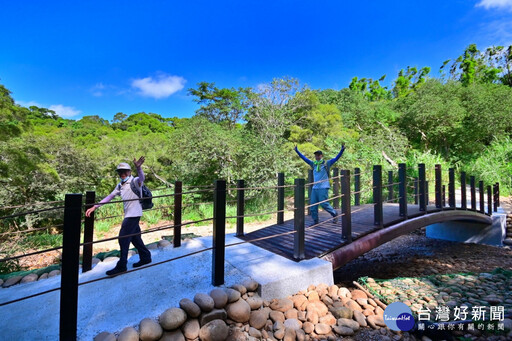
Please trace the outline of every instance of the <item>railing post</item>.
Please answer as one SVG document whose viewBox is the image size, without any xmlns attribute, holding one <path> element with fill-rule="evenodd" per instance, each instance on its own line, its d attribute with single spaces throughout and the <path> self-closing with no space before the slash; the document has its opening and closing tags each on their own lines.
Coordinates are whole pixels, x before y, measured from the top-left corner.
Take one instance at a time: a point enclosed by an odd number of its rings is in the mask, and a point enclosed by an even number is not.
<svg viewBox="0 0 512 341">
<path fill-rule="evenodd" d="M 383 226 L 383 212 L 382 189 L 382 165 L 373 165 L 373 192 L 374 214 L 374 225 Z"/>
<path fill-rule="evenodd" d="M 470 197 L 471 203 L 471 209 L 472 211 L 476 211 L 476 183 L 475 176 L 470 176 L 470 193 L 471 199 Z"/>
<path fill-rule="evenodd" d="M 485 214 L 485 203 L 484 198 L 485 192 L 484 187 L 484 183 L 483 181 L 479 181 L 479 199 L 480 213 Z"/>
<path fill-rule="evenodd" d="M 355 206 L 359 206 L 360 204 L 360 168 L 355 168 L 354 173 L 354 192 L 355 192 L 354 196 Z"/>
<path fill-rule="evenodd" d="M 493 211 L 497 213 L 499 196 L 498 191 L 497 184 L 494 184 L 493 187 L 493 199 L 494 207 Z"/>
<path fill-rule="evenodd" d="M 449 168 L 449 176 L 448 195 L 449 208 L 454 208 L 456 207 L 455 192 L 455 169 L 453 168 Z"/>
<path fill-rule="evenodd" d="M 336 198 L 339 196 L 339 189 L 340 179 L 338 178 L 339 174 L 339 169 L 337 168 L 333 168 L 333 179 L 334 177 L 333 184 L 333 197 L 334 195 L 335 199 L 333 199 L 333 205 L 334 209 L 339 209 L 339 206 L 340 198 Z"/>
<path fill-rule="evenodd" d="M 443 208 L 442 197 L 442 168 L 440 164 L 436 164 L 435 167 L 435 204 L 436 208 L 442 209 Z"/>
<path fill-rule="evenodd" d="M 89 217 L 85 216 L 84 221 L 84 243 L 87 244 L 83 246 L 82 259 L 82 273 L 86 272 L 92 269 L 92 264 L 93 244 L 92 244 L 94 232 L 94 221 L 95 217 L 93 211 Z M 95 191 L 86 191 L 86 197 L 85 201 L 86 203 L 85 210 L 91 208 L 95 202 Z"/>
<path fill-rule="evenodd" d="M 404 163 L 400 163 L 399 166 L 399 216 L 407 218 L 407 189 L 406 164 Z"/>
<path fill-rule="evenodd" d="M 463 209 L 467 209 L 467 198 L 466 194 L 467 190 L 466 185 L 466 172 L 461 172 L 460 177 L 461 175 L 461 180 L 460 178 L 461 184 L 461 208 Z"/>
<path fill-rule="evenodd" d="M 417 205 L 418 205 L 419 199 L 418 195 L 419 189 L 418 177 L 415 177 L 414 180 L 414 204 Z"/>
<path fill-rule="evenodd" d="M 283 224 L 284 222 L 284 208 L 285 194 L 285 190 L 284 186 L 285 184 L 285 180 L 284 173 L 278 173 L 278 203 L 277 208 L 279 212 L 277 214 L 277 224 Z"/>
<path fill-rule="evenodd" d="M 312 185 L 311 185 L 309 186 L 308 187 L 308 203 L 307 214 L 308 216 L 311 215 L 310 206 L 308 205 L 311 205 L 311 201 Z M 313 172 L 314 171 L 310 169 L 308 172 L 308 184 L 310 184 L 314 182 Z"/>
<path fill-rule="evenodd" d="M 497 191 L 497 195 L 496 199 L 497 203 L 497 206 L 500 207 L 500 186 L 499 182 L 496 183 Z"/>
<path fill-rule="evenodd" d="M 488 185 L 487 188 L 487 213 L 488 215 L 492 215 L 492 189 L 491 185 Z"/>
<path fill-rule="evenodd" d="M 425 164 L 422 163 L 418 165 L 419 177 L 419 211 L 427 212 L 426 211 L 426 179 Z"/>
<path fill-rule="evenodd" d="M 393 177 L 393 171 L 388 171 L 388 186 L 387 184 L 388 192 L 388 196 L 387 200 L 390 201 L 394 200 L 393 199 L 394 194 Z"/>
<path fill-rule="evenodd" d="M 446 205 L 446 187 L 443 183 L 442 188 L 442 203 L 443 209 Z"/>
<path fill-rule="evenodd" d="M 77 340 L 78 290 L 79 261 L 82 203 L 82 194 L 66 194 L 65 199 L 63 241 L 61 279 L 60 302 L 60 340 Z"/>
<path fill-rule="evenodd" d="M 426 206 L 428 206 L 429 202 L 429 181 L 425 181 L 425 194 Z"/>
<path fill-rule="evenodd" d="M 226 211 L 226 180 L 216 180 L 214 184 L 213 217 L 213 239 L 212 262 L 212 285 L 217 286 L 224 284 L 224 271 L 225 249 L 225 233 Z"/>
<path fill-rule="evenodd" d="M 341 191 L 343 195 L 342 198 L 342 217 L 341 221 L 342 225 L 342 239 L 348 242 L 352 242 L 351 231 L 352 233 L 351 218 L 351 203 L 350 180 L 350 170 L 341 170 L 341 176 L 342 174 L 341 183 Z"/>
<path fill-rule="evenodd" d="M 295 179 L 294 198 L 294 259 L 300 260 L 305 258 L 305 218 L 304 214 L 305 200 L 305 179 Z"/>
<path fill-rule="evenodd" d="M 182 214 L 182 181 L 175 181 L 174 200 L 174 215 L 173 222 L 174 226 L 173 231 L 174 229 L 173 242 L 173 247 L 181 247 L 181 236 Z"/>
<path fill-rule="evenodd" d="M 245 181 L 243 180 L 238 180 L 237 183 L 237 208 L 236 231 L 236 235 L 237 237 L 245 235 L 244 234 L 244 220 L 245 204 L 244 193 Z M 279 188 L 278 190 L 278 195 L 279 193 Z M 278 203 L 279 205 L 279 201 L 278 199 Z"/>
</svg>

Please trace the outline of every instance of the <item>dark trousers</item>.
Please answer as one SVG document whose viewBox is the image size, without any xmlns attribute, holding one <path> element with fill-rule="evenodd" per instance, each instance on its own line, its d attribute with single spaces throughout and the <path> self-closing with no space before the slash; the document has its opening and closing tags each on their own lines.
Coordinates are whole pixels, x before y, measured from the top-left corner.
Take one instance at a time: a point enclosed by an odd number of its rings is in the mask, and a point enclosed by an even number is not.
<svg viewBox="0 0 512 341">
<path fill-rule="evenodd" d="M 141 261 L 146 261 L 151 260 L 151 253 L 146 247 L 143 242 L 140 234 L 138 235 L 121 238 L 121 237 L 129 235 L 136 234 L 142 232 L 139 225 L 140 217 L 128 217 L 123 220 L 120 232 L 118 241 L 121 249 L 120 253 L 120 259 L 118 262 L 116 267 L 121 268 L 126 268 L 127 263 L 127 259 L 129 248 L 130 243 L 132 243 L 138 251 L 139 256 Z"/>
</svg>

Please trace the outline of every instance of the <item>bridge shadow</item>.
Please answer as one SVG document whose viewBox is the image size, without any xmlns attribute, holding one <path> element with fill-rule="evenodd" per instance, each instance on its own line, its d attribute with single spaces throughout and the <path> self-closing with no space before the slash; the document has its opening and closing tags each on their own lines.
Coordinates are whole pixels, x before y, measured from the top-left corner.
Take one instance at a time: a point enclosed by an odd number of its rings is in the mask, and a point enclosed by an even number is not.
<svg viewBox="0 0 512 341">
<path fill-rule="evenodd" d="M 306 227 L 305 236 L 305 259 L 319 257 L 327 259 L 335 263 L 330 255 L 334 252 L 348 246 L 352 249 L 351 254 L 362 254 L 361 249 L 367 249 L 368 245 L 375 247 L 401 235 L 418 228 L 442 221 L 459 220 L 470 220 L 486 222 L 491 218 L 482 214 L 465 210 L 441 210 L 432 205 L 427 206 L 427 211 L 419 211 L 419 205 L 408 204 L 408 220 L 399 215 L 399 204 L 387 203 L 383 205 L 383 227 L 374 224 L 374 204 L 369 204 L 352 207 L 351 217 L 352 225 L 352 244 L 342 239 L 342 227 L 341 219 L 336 223 L 328 221 L 311 228 Z M 294 230 L 294 220 L 290 219 L 281 224 L 275 224 L 244 235 L 239 238 L 249 241 L 262 248 L 289 259 L 294 260 L 294 233 L 280 235 Z M 320 210 L 319 214 L 320 222 L 331 218 L 328 213 Z M 306 216 L 306 226 L 312 225 L 313 221 L 310 216 Z M 281 235 L 274 238 L 267 237 Z M 269 239 L 257 240 L 265 237 Z M 343 263 L 348 258 L 344 257 Z"/>
</svg>

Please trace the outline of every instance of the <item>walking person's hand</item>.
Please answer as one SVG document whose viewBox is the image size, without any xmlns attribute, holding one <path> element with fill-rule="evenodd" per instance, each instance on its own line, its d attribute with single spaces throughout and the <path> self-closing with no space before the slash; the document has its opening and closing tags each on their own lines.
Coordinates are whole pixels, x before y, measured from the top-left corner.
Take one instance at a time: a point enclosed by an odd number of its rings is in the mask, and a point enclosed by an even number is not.
<svg viewBox="0 0 512 341">
<path fill-rule="evenodd" d="M 137 168 L 138 168 L 144 163 L 145 159 L 145 158 L 146 157 L 142 156 L 138 159 L 140 160 L 137 160 L 134 158 L 133 162 L 136 167 Z"/>
</svg>

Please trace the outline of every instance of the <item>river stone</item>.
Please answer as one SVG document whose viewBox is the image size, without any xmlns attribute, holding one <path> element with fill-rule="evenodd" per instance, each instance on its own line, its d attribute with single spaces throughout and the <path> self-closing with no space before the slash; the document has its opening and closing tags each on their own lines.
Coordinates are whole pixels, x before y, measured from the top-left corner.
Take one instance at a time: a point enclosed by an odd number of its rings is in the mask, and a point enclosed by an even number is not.
<svg viewBox="0 0 512 341">
<path fill-rule="evenodd" d="M 249 330 L 249 335 L 254 338 L 259 339 L 261 339 L 262 335 L 262 333 L 257 329 L 253 327 L 250 327 Z"/>
<path fill-rule="evenodd" d="M 201 313 L 201 308 L 195 303 L 191 300 L 187 298 L 183 298 L 185 299 L 180 300 L 179 304 L 181 309 L 183 309 L 190 317 L 194 318 L 198 317 Z"/>
<path fill-rule="evenodd" d="M 249 305 L 245 300 L 241 299 L 236 302 L 228 305 L 227 308 L 227 314 L 230 319 L 236 322 L 244 323 L 249 321 L 250 317 L 251 309 Z"/>
<path fill-rule="evenodd" d="M 182 331 L 186 339 L 195 339 L 199 336 L 200 326 L 199 321 L 196 319 L 190 319 L 186 321 L 182 327 Z"/>
<path fill-rule="evenodd" d="M 329 308 L 329 310 L 331 313 L 336 319 L 343 318 L 351 319 L 353 316 L 353 310 L 349 309 L 351 308 L 336 306 L 334 306 Z"/>
<path fill-rule="evenodd" d="M 319 335 L 325 335 L 330 333 L 331 332 L 331 328 L 329 325 L 321 323 L 319 323 L 315 325 L 315 333 Z"/>
<path fill-rule="evenodd" d="M 250 306 L 252 310 L 256 310 L 260 308 L 263 304 L 263 300 L 261 297 L 257 296 L 251 296 L 253 297 L 249 297 L 246 301 Z"/>
<path fill-rule="evenodd" d="M 295 331 L 296 333 L 296 337 L 297 341 L 305 341 L 306 335 L 303 329 L 300 329 Z"/>
<path fill-rule="evenodd" d="M 218 309 L 224 308 L 228 301 L 228 296 L 226 292 L 222 289 L 218 288 L 214 288 L 210 293 L 210 295 L 214 301 L 214 307 Z"/>
<path fill-rule="evenodd" d="M 328 314 L 320 318 L 319 319 L 319 323 L 322 323 L 333 326 L 334 324 L 335 326 L 337 321 L 336 319 L 333 315 L 329 314 Z"/>
<path fill-rule="evenodd" d="M 361 327 L 365 327 L 367 326 L 366 317 L 362 313 L 358 311 L 354 311 L 353 314 L 353 318 L 357 321 L 360 326 Z"/>
<path fill-rule="evenodd" d="M 200 307 L 203 312 L 209 312 L 213 310 L 215 305 L 215 303 L 212 297 L 206 294 L 202 293 L 197 293 L 194 297 L 194 302 Z"/>
<path fill-rule="evenodd" d="M 248 337 L 247 336 L 243 331 L 236 329 L 232 329 L 230 334 L 226 341 L 248 341 Z"/>
<path fill-rule="evenodd" d="M 348 288 L 344 287 L 340 287 L 338 290 L 338 297 L 346 297 L 351 298 L 351 294 Z"/>
<path fill-rule="evenodd" d="M 48 275 L 48 277 L 52 277 L 57 276 L 61 274 L 61 271 L 59 270 L 52 270 Z"/>
<path fill-rule="evenodd" d="M 117 341 L 139 341 L 139 335 L 135 328 L 131 327 L 127 327 L 122 330 L 117 339 Z"/>
<path fill-rule="evenodd" d="M 314 311 L 318 314 L 319 317 L 325 316 L 328 312 L 328 309 L 326 305 L 319 301 L 315 301 L 317 302 L 310 302 L 307 306 L 306 310 L 307 312 Z"/>
<path fill-rule="evenodd" d="M 317 291 L 312 291 L 307 294 L 308 300 L 309 302 L 313 302 L 320 301 L 320 297 Z"/>
<path fill-rule="evenodd" d="M 303 295 L 295 295 L 291 297 L 291 299 L 293 302 L 295 308 L 300 311 L 304 311 L 305 310 L 308 303 L 308 302 L 307 298 Z"/>
<path fill-rule="evenodd" d="M 260 310 L 256 311 L 252 311 L 250 314 L 250 318 L 249 322 L 250 326 L 259 329 L 263 328 L 266 324 L 268 317 L 268 313 L 265 311 Z"/>
<path fill-rule="evenodd" d="M 47 279 L 48 277 L 48 273 L 44 273 L 39 277 L 38 281 L 40 280 Z M 1 282 L 0 284 L 1 286 Z"/>
<path fill-rule="evenodd" d="M 284 323 L 285 319 L 285 314 L 279 311 L 271 311 L 269 315 L 270 315 L 270 319 L 274 322 L 280 321 L 280 322 Z"/>
<path fill-rule="evenodd" d="M 362 298 L 367 299 L 368 297 L 364 291 L 357 289 L 356 289 L 351 292 L 352 298 L 351 296 L 352 300 L 357 300 L 355 299 Z"/>
<path fill-rule="evenodd" d="M 157 244 L 157 247 L 160 248 L 164 248 L 172 245 L 173 244 L 169 241 L 165 239 L 160 240 Z"/>
<path fill-rule="evenodd" d="M 200 318 L 200 325 L 203 326 L 209 322 L 217 319 L 226 320 L 227 316 L 226 310 L 222 309 L 215 309 L 210 312 L 206 313 L 203 313 Z"/>
<path fill-rule="evenodd" d="M 94 336 L 94 341 L 116 341 L 116 336 L 113 334 L 105 331 L 103 332 L 102 332 L 95 337 Z"/>
<path fill-rule="evenodd" d="M 159 317 L 159 322 L 163 329 L 168 330 L 173 330 L 179 328 L 187 319 L 187 314 L 183 309 L 179 308 L 170 308 L 163 312 Z"/>
<path fill-rule="evenodd" d="M 337 325 L 341 327 L 346 327 L 350 328 L 355 331 L 359 330 L 360 328 L 360 326 L 358 322 L 351 319 L 341 318 L 337 320 Z"/>
<path fill-rule="evenodd" d="M 2 287 L 7 288 L 19 283 L 23 277 L 23 276 L 18 275 L 8 278 L 2 285 Z"/>
<path fill-rule="evenodd" d="M 259 285 L 259 283 L 252 279 L 248 279 L 244 281 L 243 280 L 242 284 L 247 290 L 252 292 L 256 291 Z"/>
<path fill-rule="evenodd" d="M 354 330 L 348 327 L 342 326 L 334 326 L 333 329 L 336 334 L 343 336 L 349 336 L 354 335 Z"/>
<path fill-rule="evenodd" d="M 331 298 L 333 298 L 333 296 L 338 296 L 338 292 L 339 288 L 337 285 L 331 285 L 329 288 L 328 293 Z"/>
<path fill-rule="evenodd" d="M 162 336 L 159 340 L 160 341 L 185 341 L 185 338 L 181 330 L 177 330 L 164 332 Z"/>
<path fill-rule="evenodd" d="M 285 312 L 293 308 L 293 303 L 290 299 L 284 298 L 280 299 L 273 299 L 270 303 L 270 308 L 273 310 L 279 311 L 284 313 Z"/>
<path fill-rule="evenodd" d="M 314 331 L 314 327 L 315 327 L 313 323 L 309 322 L 304 322 L 302 327 L 305 333 L 308 334 L 312 333 Z"/>
<path fill-rule="evenodd" d="M 284 313 L 286 319 L 298 319 L 298 311 L 295 309 L 291 309 L 287 311 L 286 310 L 285 315 Z"/>
<path fill-rule="evenodd" d="M 214 320 L 201 327 L 199 334 L 199 338 L 203 341 L 223 341 L 227 339 L 229 332 L 229 328 L 223 320 Z"/>
<path fill-rule="evenodd" d="M 284 338 L 285 334 L 285 329 L 283 328 L 284 329 L 279 329 L 274 331 L 274 337 L 280 340 Z"/>
<path fill-rule="evenodd" d="M 296 319 L 287 319 L 284 323 L 284 325 L 286 329 L 290 329 L 297 330 L 302 328 L 302 323 Z"/>
<path fill-rule="evenodd" d="M 37 281 L 38 277 L 38 275 L 34 273 L 32 273 L 25 276 L 21 279 L 20 284 L 26 283 L 33 282 Z"/>
<path fill-rule="evenodd" d="M 386 326 L 384 322 L 382 317 L 375 315 L 371 315 L 367 317 L 367 321 L 370 326 L 374 329 L 378 329 L 378 326 L 384 327 Z"/>
<path fill-rule="evenodd" d="M 354 311 L 355 310 L 360 311 L 362 312 L 363 310 L 360 305 L 356 302 L 352 300 L 348 300 L 345 304 L 348 308 Z"/>
<path fill-rule="evenodd" d="M 273 329 L 274 331 L 277 330 L 283 329 L 285 328 L 284 323 L 280 321 L 276 321 L 273 325 Z"/>
<path fill-rule="evenodd" d="M 228 303 L 232 303 L 237 301 L 240 299 L 241 295 L 239 291 L 230 288 L 226 288 L 224 289 L 228 297 Z"/>
<path fill-rule="evenodd" d="M 236 284 L 232 286 L 231 287 L 231 288 L 238 291 L 242 295 L 246 294 L 247 290 L 248 289 L 244 286 L 240 284 Z"/>
<path fill-rule="evenodd" d="M 296 329 L 285 328 L 285 334 L 283 340 L 286 341 L 295 341 L 296 339 Z"/>
<path fill-rule="evenodd" d="M 149 318 L 145 318 L 140 322 L 139 329 L 139 337 L 141 341 L 152 341 L 157 340 L 162 336 L 163 332 L 163 330 L 159 323 L 156 322 Z"/>
</svg>

